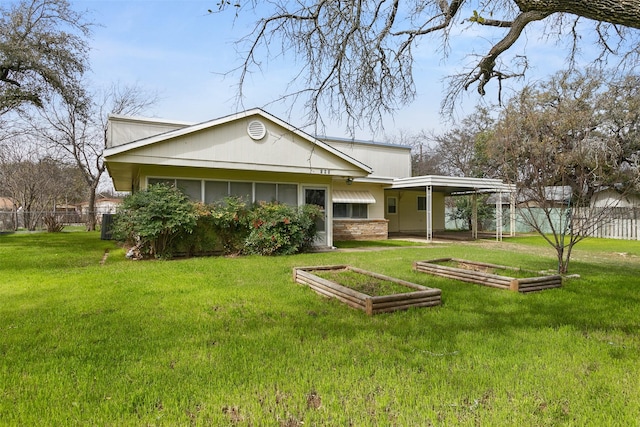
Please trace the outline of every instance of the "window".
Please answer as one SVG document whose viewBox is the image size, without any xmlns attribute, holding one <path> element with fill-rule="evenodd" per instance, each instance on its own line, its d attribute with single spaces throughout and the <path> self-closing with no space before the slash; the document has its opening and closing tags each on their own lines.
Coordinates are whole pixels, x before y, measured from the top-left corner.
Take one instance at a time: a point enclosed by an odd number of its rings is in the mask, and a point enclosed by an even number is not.
<svg viewBox="0 0 640 427">
<path fill-rule="evenodd" d="M 229 193 L 229 183 L 225 181 L 205 181 L 205 203 L 212 203 L 223 200 Z"/>
<path fill-rule="evenodd" d="M 154 185 L 162 184 L 175 187 L 181 190 L 190 200 L 195 201 L 201 201 L 201 184 L 202 184 L 200 180 L 181 179 L 153 178 L 149 178 L 148 181 L 149 186 Z"/>
<path fill-rule="evenodd" d="M 255 186 L 255 202 L 265 202 L 269 203 L 277 200 L 277 188 L 276 184 L 256 183 Z"/>
<path fill-rule="evenodd" d="M 230 182 L 230 191 L 229 195 L 234 197 L 238 197 L 244 200 L 249 202 L 253 201 L 253 194 L 252 183 L 248 182 Z"/>
<path fill-rule="evenodd" d="M 368 217 L 368 208 L 367 204 L 359 203 L 333 203 L 333 214 L 335 218 L 355 218 L 364 219 Z"/>
<path fill-rule="evenodd" d="M 202 184 L 200 180 L 192 180 L 176 179 L 176 187 L 181 190 L 184 194 L 188 196 L 191 201 L 201 201 L 201 184 Z"/>
<path fill-rule="evenodd" d="M 298 206 L 298 188 L 296 184 L 277 184 L 277 200 L 281 203 L 286 204 L 292 206 Z"/>
<path fill-rule="evenodd" d="M 427 203 L 426 196 L 418 196 L 417 199 L 417 210 L 420 211 L 426 211 L 427 209 L 426 210 Z"/>
<path fill-rule="evenodd" d="M 240 197 L 249 202 L 267 202 L 265 203 L 277 202 L 293 206 L 298 206 L 298 186 L 294 184 L 261 183 L 224 181 L 205 181 L 205 203 L 210 203 L 219 202 L 230 196 Z"/>
<path fill-rule="evenodd" d="M 396 214 L 397 212 L 397 198 L 395 197 L 388 197 L 387 200 L 387 213 L 390 214 Z"/>
</svg>

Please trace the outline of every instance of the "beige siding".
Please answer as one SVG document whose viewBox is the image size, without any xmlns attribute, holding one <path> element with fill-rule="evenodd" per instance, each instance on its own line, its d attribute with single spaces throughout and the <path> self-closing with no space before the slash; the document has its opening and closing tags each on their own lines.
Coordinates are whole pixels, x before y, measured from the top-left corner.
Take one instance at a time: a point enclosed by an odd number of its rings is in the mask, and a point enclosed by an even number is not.
<svg viewBox="0 0 640 427">
<path fill-rule="evenodd" d="M 326 140 L 328 144 L 348 155 L 360 161 L 373 169 L 372 176 L 383 177 L 403 178 L 411 176 L 411 160 L 410 149 L 407 147 L 381 144 L 346 141 Z"/>
<path fill-rule="evenodd" d="M 385 211 L 387 204 L 387 197 L 397 197 L 397 214 L 393 215 L 387 215 L 389 222 L 389 232 L 394 233 L 426 233 L 426 211 L 418 211 L 418 197 L 426 195 L 424 191 L 402 190 L 400 191 L 387 191 L 385 194 Z M 444 194 L 434 192 L 432 196 L 432 205 L 433 231 L 440 231 L 445 229 L 445 209 Z"/>
<path fill-rule="evenodd" d="M 363 176 L 365 172 L 346 161 L 325 150 L 315 147 L 311 143 L 272 123 L 266 122 L 268 133 L 262 140 L 256 141 L 249 137 L 246 130 L 248 122 L 256 117 L 248 117 L 197 132 L 163 141 L 126 152 L 117 156 L 117 161 L 136 164 L 157 164 L 187 167 L 233 169 L 329 175 Z"/>
<path fill-rule="evenodd" d="M 189 125 L 188 123 L 178 122 L 172 122 L 159 120 L 127 117 L 110 116 L 108 125 L 107 140 L 107 148 L 114 147 L 163 133 L 183 128 Z"/>
</svg>

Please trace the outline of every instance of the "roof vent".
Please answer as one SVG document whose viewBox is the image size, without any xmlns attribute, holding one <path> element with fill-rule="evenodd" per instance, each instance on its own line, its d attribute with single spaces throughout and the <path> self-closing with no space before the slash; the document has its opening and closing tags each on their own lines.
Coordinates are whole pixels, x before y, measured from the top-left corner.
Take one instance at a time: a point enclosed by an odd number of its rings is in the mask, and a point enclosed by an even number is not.
<svg viewBox="0 0 640 427">
<path fill-rule="evenodd" d="M 249 123 L 247 127 L 247 132 L 250 137 L 254 140 L 261 140 L 266 134 L 266 127 L 261 121 L 255 120 Z"/>
</svg>

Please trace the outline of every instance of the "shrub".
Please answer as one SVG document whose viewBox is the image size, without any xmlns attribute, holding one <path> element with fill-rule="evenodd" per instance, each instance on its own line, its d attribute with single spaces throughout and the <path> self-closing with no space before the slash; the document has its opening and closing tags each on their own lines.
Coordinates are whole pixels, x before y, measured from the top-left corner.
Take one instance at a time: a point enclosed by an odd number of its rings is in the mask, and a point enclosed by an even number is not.
<svg viewBox="0 0 640 427">
<path fill-rule="evenodd" d="M 249 210 L 246 204 L 241 198 L 233 197 L 227 197 L 221 202 L 210 205 L 207 214 L 210 218 L 207 221 L 217 235 L 217 238 L 224 254 L 231 255 L 236 255 L 241 254 L 244 250 L 245 239 L 249 232 L 248 220 L 249 216 Z"/>
<path fill-rule="evenodd" d="M 114 221 L 114 238 L 135 245 L 142 255 L 154 257 L 170 257 L 174 248 L 174 244 L 179 236 L 184 236 L 190 234 L 196 225 L 197 214 L 194 206 L 182 192 L 175 188 L 160 184 L 151 186 L 147 189 L 132 194 L 125 198 Z"/>
<path fill-rule="evenodd" d="M 297 209 L 286 205 L 272 203 L 256 205 L 250 215 L 250 231 L 245 241 L 245 252 L 250 254 L 271 255 L 282 255 L 296 253 L 307 249 L 311 246 L 316 235 L 316 220 L 321 212 L 316 206 L 306 205 Z"/>
</svg>

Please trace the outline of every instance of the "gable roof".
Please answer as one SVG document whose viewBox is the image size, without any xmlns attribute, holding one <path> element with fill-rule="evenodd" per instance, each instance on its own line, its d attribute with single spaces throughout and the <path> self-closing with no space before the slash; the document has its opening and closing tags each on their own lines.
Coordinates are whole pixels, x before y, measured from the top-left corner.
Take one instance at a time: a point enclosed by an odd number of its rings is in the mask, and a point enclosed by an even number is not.
<svg viewBox="0 0 640 427">
<path fill-rule="evenodd" d="M 330 145 L 310 135 L 282 120 L 258 108 L 254 108 L 249 110 L 181 128 L 134 141 L 120 145 L 108 148 L 104 152 L 104 158 L 112 157 L 125 152 L 141 148 L 164 141 L 187 135 L 211 128 L 240 119 L 256 115 L 272 122 L 286 129 L 297 136 L 353 165 L 369 174 L 373 172 L 371 168 L 358 160 L 334 148 Z"/>
<path fill-rule="evenodd" d="M 149 129 L 145 129 L 146 120 L 138 117 L 129 119 L 118 115 L 112 123 L 115 129 L 112 133 L 119 137 L 118 145 L 111 145 L 103 152 L 108 171 L 118 191 L 129 191 L 133 181 L 143 168 L 169 166 L 215 170 L 229 170 L 253 172 L 269 172 L 339 176 L 358 178 L 368 177 L 373 171 L 370 166 L 266 112 L 257 108 L 197 124 L 171 127 L 176 122 L 167 122 L 166 130 L 149 136 Z M 163 122 L 157 119 L 148 119 L 148 126 L 152 129 L 163 129 Z M 144 137 L 129 141 L 123 135 L 134 139 L 138 134 Z M 257 124 L 260 132 L 256 134 L 252 126 Z"/>
</svg>

